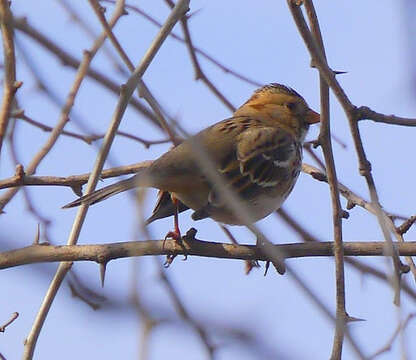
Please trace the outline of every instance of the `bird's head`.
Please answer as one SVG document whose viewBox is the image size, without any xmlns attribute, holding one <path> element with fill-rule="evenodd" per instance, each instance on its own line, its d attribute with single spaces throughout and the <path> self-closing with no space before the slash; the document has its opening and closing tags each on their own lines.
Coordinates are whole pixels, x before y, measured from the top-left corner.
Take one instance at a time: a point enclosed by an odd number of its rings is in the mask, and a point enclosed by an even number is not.
<svg viewBox="0 0 416 360">
<path fill-rule="evenodd" d="M 303 97 L 294 90 L 286 86 L 275 83 L 271 83 L 256 90 L 249 100 L 242 105 L 235 113 L 236 116 L 253 116 L 260 117 L 273 126 L 279 126 L 293 134 L 303 141 L 310 124 L 316 123 L 320 121 L 320 115 L 316 112 L 310 109 Z"/>
</svg>

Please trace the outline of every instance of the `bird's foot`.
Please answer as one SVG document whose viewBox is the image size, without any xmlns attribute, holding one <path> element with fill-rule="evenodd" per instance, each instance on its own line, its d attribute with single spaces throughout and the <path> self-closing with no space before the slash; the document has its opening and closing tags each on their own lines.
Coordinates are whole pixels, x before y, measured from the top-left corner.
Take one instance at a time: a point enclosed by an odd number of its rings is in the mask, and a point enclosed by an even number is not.
<svg viewBox="0 0 416 360">
<path fill-rule="evenodd" d="M 188 254 L 183 242 L 185 240 L 191 240 L 195 238 L 196 230 L 192 227 L 186 234 L 185 236 L 182 236 L 179 230 L 171 231 L 167 233 L 164 240 L 163 246 L 164 248 L 166 240 L 170 238 L 170 239 L 175 240 L 175 242 L 181 247 L 184 256 L 183 261 L 187 260 L 187 258 Z M 168 268 L 178 254 L 169 254 L 166 258 L 164 265 L 167 269 Z"/>
<path fill-rule="evenodd" d="M 251 272 L 253 268 L 259 268 L 260 266 L 257 260 L 246 260 L 245 263 L 245 274 L 247 275 Z"/>
<path fill-rule="evenodd" d="M 165 239 L 165 241 L 170 238 L 178 242 L 178 243 L 182 243 L 182 238 L 181 234 L 179 230 L 173 230 L 175 231 L 170 231 L 166 234 Z"/>
<path fill-rule="evenodd" d="M 285 259 L 282 253 L 277 252 L 273 245 L 266 239 L 262 237 L 258 236 L 256 242 L 256 246 L 260 254 L 265 255 L 268 259 L 266 262 L 264 277 L 267 273 L 271 262 L 278 273 L 282 275 L 285 273 L 286 269 L 285 262 L 284 264 Z"/>
</svg>

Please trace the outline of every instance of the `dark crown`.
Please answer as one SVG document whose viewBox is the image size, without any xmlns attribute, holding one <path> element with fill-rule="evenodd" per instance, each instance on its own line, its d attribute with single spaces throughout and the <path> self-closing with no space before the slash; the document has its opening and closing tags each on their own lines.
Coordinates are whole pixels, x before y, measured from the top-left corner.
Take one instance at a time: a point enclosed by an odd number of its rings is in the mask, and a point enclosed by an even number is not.
<svg viewBox="0 0 416 360">
<path fill-rule="evenodd" d="M 297 96 L 301 98 L 303 98 L 302 96 L 293 89 L 284 85 L 283 85 L 276 83 L 271 83 L 267 85 L 266 85 L 255 91 L 255 94 L 260 93 L 266 91 L 271 91 L 279 93 L 285 93 L 289 95 Z"/>
</svg>

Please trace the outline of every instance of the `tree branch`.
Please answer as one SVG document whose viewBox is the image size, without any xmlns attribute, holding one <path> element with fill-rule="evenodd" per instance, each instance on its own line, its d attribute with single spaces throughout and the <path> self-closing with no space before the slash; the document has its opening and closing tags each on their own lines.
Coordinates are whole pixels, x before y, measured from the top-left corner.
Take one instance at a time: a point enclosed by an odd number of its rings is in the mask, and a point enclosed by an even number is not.
<svg viewBox="0 0 416 360">
<path fill-rule="evenodd" d="M 21 85 L 21 83 L 16 81 L 16 63 L 14 43 L 13 17 L 11 13 L 8 0 L 0 0 L 0 25 L 3 41 L 4 65 L 4 89 L 1 107 L 0 108 L 0 153 L 1 150 L 9 119 L 10 114 L 13 104 L 15 94 L 17 90 Z"/>
<path fill-rule="evenodd" d="M 0 269 L 4 269 L 23 265 L 48 262 L 77 261 L 93 261 L 101 264 L 116 259 L 140 256 L 173 255 L 183 255 L 225 259 L 251 260 L 264 261 L 270 260 L 268 254 L 261 251 L 254 245 L 241 245 L 204 241 L 198 239 L 184 240 L 182 245 L 174 240 L 153 240 L 122 242 L 91 245 L 66 245 L 58 246 L 37 244 L 14 250 L 7 251 L 0 253 Z M 308 257 L 325 257 L 334 255 L 333 242 L 312 242 L 308 243 L 297 243 L 273 245 L 286 259 Z M 385 256 L 386 246 L 385 242 L 343 242 L 343 248 L 345 256 Z M 397 252 L 402 256 L 409 256 L 416 255 L 416 242 L 401 243 L 395 242 L 393 244 Z"/>
</svg>

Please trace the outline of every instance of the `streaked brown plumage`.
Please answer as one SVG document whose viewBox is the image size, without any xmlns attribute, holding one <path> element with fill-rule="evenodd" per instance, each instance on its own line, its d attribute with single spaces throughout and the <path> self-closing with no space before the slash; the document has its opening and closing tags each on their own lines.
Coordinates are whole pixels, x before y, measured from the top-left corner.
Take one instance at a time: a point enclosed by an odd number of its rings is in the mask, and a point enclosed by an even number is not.
<svg viewBox="0 0 416 360">
<path fill-rule="evenodd" d="M 294 90 L 279 84 L 271 84 L 258 89 L 231 117 L 209 127 L 162 155 L 147 168 L 130 178 L 108 186 L 80 198 L 63 207 L 71 207 L 86 203 L 93 204 L 118 193 L 138 186 L 159 188 L 162 192 L 161 197 L 149 222 L 175 213 L 175 209 L 166 193 L 170 193 L 171 197 L 178 200 L 180 212 L 190 207 L 195 211 L 192 216 L 194 220 L 210 217 L 219 222 L 229 224 L 241 224 L 239 217 L 226 206 L 216 190 L 216 186 L 207 179 L 193 148 L 194 144 L 198 144 L 208 155 L 229 186 L 240 196 L 255 221 L 261 219 L 280 207 L 293 188 L 300 171 L 302 156 L 302 144 L 310 124 L 319 122 L 319 114 L 310 109 L 303 98 Z"/>
</svg>

